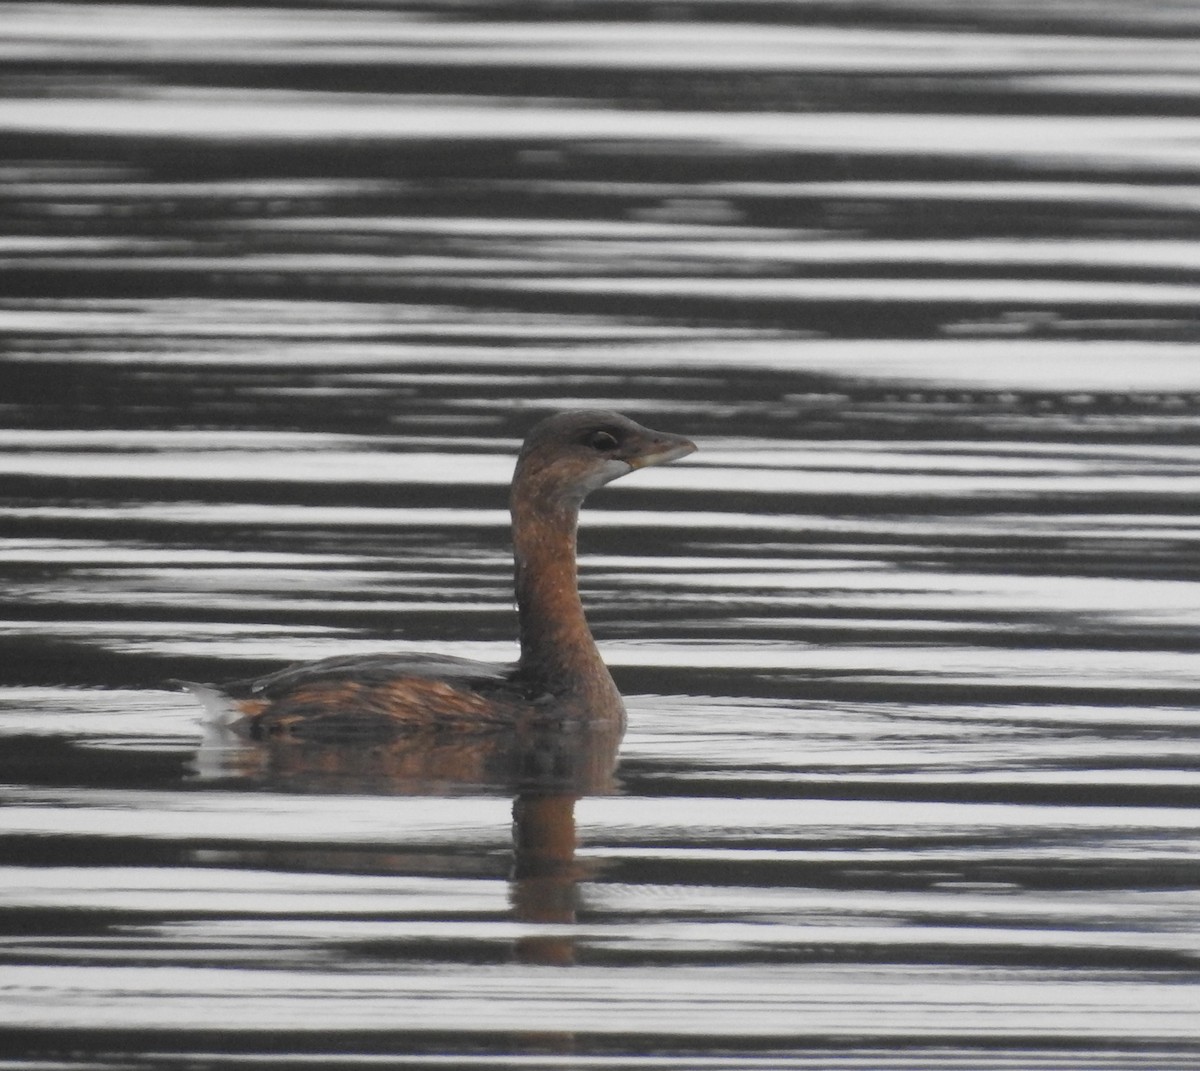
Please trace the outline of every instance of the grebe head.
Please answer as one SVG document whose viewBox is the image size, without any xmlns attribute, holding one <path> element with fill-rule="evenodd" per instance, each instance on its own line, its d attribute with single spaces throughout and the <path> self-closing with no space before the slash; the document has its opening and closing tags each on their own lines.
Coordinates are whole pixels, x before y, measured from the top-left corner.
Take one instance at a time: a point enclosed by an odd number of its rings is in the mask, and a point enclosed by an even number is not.
<svg viewBox="0 0 1200 1071">
<path fill-rule="evenodd" d="M 651 430 L 615 412 L 596 410 L 576 410 L 559 413 L 542 420 L 528 432 L 518 459 L 513 488 L 547 501 L 556 500 L 577 505 L 591 491 L 634 470 L 675 460 L 696 451 L 695 445 L 685 437 Z"/>
</svg>

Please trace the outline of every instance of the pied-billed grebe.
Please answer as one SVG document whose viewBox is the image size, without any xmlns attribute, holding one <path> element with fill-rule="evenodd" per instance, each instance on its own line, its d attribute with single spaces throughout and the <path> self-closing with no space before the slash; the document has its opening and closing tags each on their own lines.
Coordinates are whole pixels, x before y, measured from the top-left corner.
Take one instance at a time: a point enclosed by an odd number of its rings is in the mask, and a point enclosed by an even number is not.
<svg viewBox="0 0 1200 1071">
<path fill-rule="evenodd" d="M 290 667 L 266 676 L 221 686 L 188 685 L 214 714 L 253 738 L 356 739 L 364 734 L 443 729 L 482 729 L 577 720 L 621 720 L 625 714 L 621 697 L 598 651 L 585 618 L 577 587 L 576 534 L 579 507 L 588 493 L 639 468 L 670 462 L 693 452 L 696 446 L 684 437 L 652 431 L 615 412 L 567 411 L 542 420 L 530 430 L 519 454 L 510 493 L 521 658 L 515 665 L 502 666 L 449 657 L 384 655 L 329 659 Z"/>
</svg>

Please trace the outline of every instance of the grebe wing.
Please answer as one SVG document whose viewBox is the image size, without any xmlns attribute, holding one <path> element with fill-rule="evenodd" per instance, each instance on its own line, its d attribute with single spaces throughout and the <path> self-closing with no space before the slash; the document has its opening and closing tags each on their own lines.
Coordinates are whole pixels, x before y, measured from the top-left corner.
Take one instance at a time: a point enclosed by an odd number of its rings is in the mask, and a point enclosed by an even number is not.
<svg viewBox="0 0 1200 1071">
<path fill-rule="evenodd" d="M 265 676 L 234 681 L 216 686 L 177 681 L 194 694 L 206 710 L 206 723 L 256 738 L 276 735 L 341 742 L 423 729 L 488 729 L 509 724 L 533 703 L 515 679 L 515 668 L 445 656 L 380 654 L 367 656 L 339 657 L 287 667 Z"/>
<path fill-rule="evenodd" d="M 435 654 L 400 655 L 389 653 L 365 656 L 343 656 L 292 665 L 264 676 L 231 682 L 223 687 L 232 695 L 267 698 L 306 685 L 337 680 L 349 680 L 365 685 L 385 683 L 402 679 L 436 680 L 457 685 L 499 685 L 509 681 L 516 667 Z"/>
</svg>

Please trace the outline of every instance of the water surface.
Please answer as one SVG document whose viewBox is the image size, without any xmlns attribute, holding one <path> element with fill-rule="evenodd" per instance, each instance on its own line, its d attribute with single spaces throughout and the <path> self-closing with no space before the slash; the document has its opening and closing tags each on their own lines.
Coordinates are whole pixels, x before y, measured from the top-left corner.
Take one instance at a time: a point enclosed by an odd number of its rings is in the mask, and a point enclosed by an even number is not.
<svg viewBox="0 0 1200 1071">
<path fill-rule="evenodd" d="M 558 9 L 496 4 L 242 7 L 8 3 L 0 8 L 0 383 L 0 793 L 4 1068 L 141 1067 L 1192 1068 L 1199 1060 L 1200 803 L 1197 304 L 1200 297 L 1200 19 L 1191 3 L 882 3 L 869 10 L 790 3 L 647 5 L 631 1 Z M 507 660 L 515 652 L 505 492 L 519 438 L 546 411 L 607 406 L 699 441 L 699 454 L 604 489 L 584 512 L 580 570 L 591 621 L 631 711 L 625 739 L 588 732 L 339 751 L 232 748 L 169 679 L 222 680 L 309 658 L 392 649 Z"/>
</svg>

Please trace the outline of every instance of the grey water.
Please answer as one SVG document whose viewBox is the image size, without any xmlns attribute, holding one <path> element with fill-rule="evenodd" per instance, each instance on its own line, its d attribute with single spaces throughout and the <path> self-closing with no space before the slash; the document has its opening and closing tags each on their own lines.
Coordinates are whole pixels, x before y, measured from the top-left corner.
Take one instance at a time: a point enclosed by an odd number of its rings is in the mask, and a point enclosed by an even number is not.
<svg viewBox="0 0 1200 1071">
<path fill-rule="evenodd" d="M 291 3 L 269 5 L 4 3 L 0 17 L 0 1070 L 133 1068 L 1172 1069 L 1200 1064 L 1200 6 L 1168 0 L 802 2 Z M 580 576 L 591 622 L 630 708 L 624 739 L 580 731 L 527 739 L 411 740 L 389 748 L 265 748 L 228 740 L 170 680 L 226 680 L 309 658 L 393 649 L 505 660 L 515 651 L 505 491 L 520 436 L 547 411 L 606 406 L 698 441 L 697 455 L 598 492 L 583 512 Z"/>
</svg>

